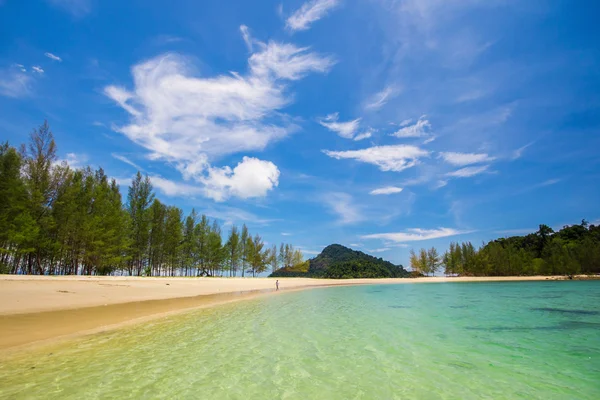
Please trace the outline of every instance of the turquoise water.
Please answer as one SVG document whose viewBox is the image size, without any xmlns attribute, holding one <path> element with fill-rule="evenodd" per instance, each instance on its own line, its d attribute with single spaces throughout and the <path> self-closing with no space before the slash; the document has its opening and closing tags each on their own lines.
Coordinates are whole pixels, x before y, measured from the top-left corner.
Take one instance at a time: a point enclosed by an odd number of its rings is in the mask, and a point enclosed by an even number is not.
<svg viewBox="0 0 600 400">
<path fill-rule="evenodd" d="M 305 399 L 593 399 L 600 399 L 600 281 L 542 282 L 411 284 L 326 288 L 278 295 L 196 311 L 113 332 L 90 336 L 64 344 L 19 354 L 0 362 L 0 398 L 15 399 Z"/>
</svg>

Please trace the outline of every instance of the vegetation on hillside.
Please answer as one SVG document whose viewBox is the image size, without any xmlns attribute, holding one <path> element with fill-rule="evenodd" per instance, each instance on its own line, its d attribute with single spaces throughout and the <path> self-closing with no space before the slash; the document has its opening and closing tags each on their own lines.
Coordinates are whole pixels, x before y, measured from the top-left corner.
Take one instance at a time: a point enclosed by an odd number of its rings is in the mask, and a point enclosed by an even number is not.
<svg viewBox="0 0 600 400">
<path fill-rule="evenodd" d="M 589 225 L 584 219 L 581 224 L 566 226 L 557 232 L 546 225 L 540 225 L 539 231 L 523 236 L 517 236 L 493 240 L 477 249 L 470 242 L 462 243 L 451 243 L 449 248 L 440 258 L 434 248 L 429 250 L 421 249 L 418 255 L 411 251 L 411 268 L 424 274 L 433 274 L 443 267 L 446 275 L 474 276 L 567 275 L 600 273 L 600 226 Z"/>
<path fill-rule="evenodd" d="M 304 263 L 275 271 L 271 276 L 276 277 L 308 277 L 337 279 L 360 278 L 384 278 L 405 277 L 409 273 L 402 268 L 382 259 L 371 256 L 362 252 L 353 250 L 338 244 L 334 244 L 327 247 L 316 257 Z"/>
<path fill-rule="evenodd" d="M 137 173 L 129 187 L 126 202 L 122 202 L 119 187 L 114 179 L 110 179 L 101 168 L 93 170 L 89 167 L 73 170 L 66 162 L 58 163 L 53 135 L 47 122 L 31 133 L 29 144 L 18 150 L 6 143 L 0 146 L 0 273 L 25 274 L 73 274 L 106 275 L 110 274 L 187 276 L 214 275 L 244 276 L 248 273 L 253 275 L 303 262 L 303 254 L 288 244 L 267 248 L 259 235 L 251 235 L 245 225 L 240 229 L 233 225 L 224 239 L 219 223 L 193 211 L 186 218 L 180 208 L 163 204 L 155 197 L 150 178 Z"/>
</svg>

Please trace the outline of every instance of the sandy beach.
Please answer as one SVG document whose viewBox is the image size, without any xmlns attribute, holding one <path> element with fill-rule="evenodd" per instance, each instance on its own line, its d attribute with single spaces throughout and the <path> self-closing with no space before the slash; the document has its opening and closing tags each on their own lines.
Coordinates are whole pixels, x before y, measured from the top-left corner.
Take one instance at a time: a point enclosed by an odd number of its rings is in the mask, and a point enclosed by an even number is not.
<svg viewBox="0 0 600 400">
<path fill-rule="evenodd" d="M 279 294 L 295 290 L 342 285 L 430 283 L 457 282 L 556 280 L 565 277 L 495 277 L 473 278 L 469 277 L 453 278 L 435 277 L 411 279 L 370 279 L 328 280 L 301 278 L 280 278 L 280 291 L 275 293 L 275 278 L 168 278 L 61 276 L 0 276 L 0 350 L 16 349 L 22 346 L 34 344 L 117 328 L 127 324 L 136 323 L 186 310 L 210 306 L 262 296 Z"/>
</svg>

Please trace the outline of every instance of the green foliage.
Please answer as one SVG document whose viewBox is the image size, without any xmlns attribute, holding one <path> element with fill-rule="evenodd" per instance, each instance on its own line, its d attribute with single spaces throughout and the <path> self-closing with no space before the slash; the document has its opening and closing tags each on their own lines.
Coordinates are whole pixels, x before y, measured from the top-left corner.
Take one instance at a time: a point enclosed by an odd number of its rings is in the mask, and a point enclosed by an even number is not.
<svg viewBox="0 0 600 400">
<path fill-rule="evenodd" d="M 272 273 L 270 276 L 275 277 L 315 277 L 337 279 L 360 278 L 381 278 L 404 277 L 409 273 L 402 268 L 382 259 L 371 256 L 362 252 L 353 250 L 338 244 L 334 244 L 327 247 L 316 257 L 306 262 L 295 263 Z"/>
<path fill-rule="evenodd" d="M 221 229 L 217 221 L 210 221 L 206 215 L 199 216 L 194 209 L 185 219 L 181 208 L 168 206 L 155 199 L 150 179 L 138 172 L 128 189 L 127 200 L 124 205 L 117 183 L 107 177 L 102 169 L 94 170 L 88 167 L 73 170 L 66 163 L 56 164 L 56 146 L 49 124 L 45 123 L 31 133 L 29 144 L 18 151 L 7 143 L 0 145 L 0 273 L 27 274 L 78 274 L 99 275 L 122 274 L 151 276 L 160 275 L 211 276 L 228 274 L 234 277 L 239 269 L 249 267 L 253 275 L 263 273 L 270 264 L 274 270 L 278 267 L 277 250 L 265 249 L 259 235 L 251 236 L 245 225 L 240 232 L 233 226 L 224 245 Z M 303 260 L 301 254 L 292 254 L 291 261 Z"/>
<path fill-rule="evenodd" d="M 600 226 L 589 225 L 584 219 L 581 224 L 562 227 L 561 231 L 555 232 L 546 225 L 540 225 L 538 232 L 524 236 L 520 236 L 498 239 L 488 243 L 479 249 L 475 249 L 471 243 L 451 243 L 449 249 L 444 255 L 442 259 L 446 274 L 450 275 L 479 276 L 560 275 L 591 274 L 600 274 Z"/>
</svg>

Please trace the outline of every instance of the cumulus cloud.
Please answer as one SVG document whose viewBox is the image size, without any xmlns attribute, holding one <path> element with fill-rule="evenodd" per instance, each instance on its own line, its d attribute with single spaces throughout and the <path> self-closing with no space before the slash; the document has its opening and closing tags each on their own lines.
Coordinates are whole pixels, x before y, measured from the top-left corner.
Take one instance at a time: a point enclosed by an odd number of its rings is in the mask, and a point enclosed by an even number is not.
<svg viewBox="0 0 600 400">
<path fill-rule="evenodd" d="M 324 17 L 334 8 L 339 4 L 339 0 L 313 0 L 305 3 L 286 20 L 286 27 L 292 31 L 300 31 L 309 29 L 310 25 L 314 22 Z"/>
<path fill-rule="evenodd" d="M 403 188 L 392 186 L 388 186 L 380 188 L 373 190 L 368 194 L 375 195 L 387 195 L 399 193 L 403 191 Z"/>
<path fill-rule="evenodd" d="M 328 115 L 320 120 L 319 121 L 320 124 L 330 130 L 337 133 L 341 137 L 348 139 L 352 139 L 357 131 L 359 127 L 361 118 L 345 122 L 339 122 L 339 113 L 334 113 Z"/>
<path fill-rule="evenodd" d="M 411 125 L 410 120 L 403 121 L 402 125 L 401 123 L 402 128 L 390 135 L 399 138 L 409 138 L 422 137 L 427 136 L 431 128 L 430 122 L 423 116 L 415 123 Z"/>
<path fill-rule="evenodd" d="M 392 85 L 384 87 L 385 88 L 371 97 L 366 103 L 364 107 L 368 110 L 375 110 L 380 108 L 388 102 L 389 100 L 397 95 L 399 91 L 397 87 Z"/>
<path fill-rule="evenodd" d="M 246 198 L 253 197 L 254 190 L 261 194 L 276 185 L 279 173 L 274 164 L 246 157 L 233 171 L 229 168 L 211 168 L 209 163 L 224 155 L 248 151 L 260 151 L 273 141 L 283 138 L 298 129 L 280 110 L 292 102 L 292 97 L 287 90 L 287 82 L 298 80 L 312 72 L 327 72 L 334 63 L 333 59 L 292 45 L 273 42 L 263 43 L 254 41 L 261 50 L 252 54 L 248 61 L 248 72 L 244 75 L 236 73 L 211 77 L 197 77 L 190 62 L 181 55 L 167 53 L 134 66 L 132 70 L 134 85 L 132 90 L 116 86 L 107 86 L 103 92 L 130 114 L 130 123 L 114 128 L 149 151 L 149 159 L 173 162 L 185 178 L 206 184 L 210 198 L 221 199 L 234 195 Z M 243 175 L 254 180 L 248 185 L 257 185 L 254 189 L 247 188 L 236 178 L 247 173 L 246 167 L 266 174 L 260 177 L 255 174 Z"/>
<path fill-rule="evenodd" d="M 408 229 L 404 232 L 389 233 L 371 234 L 362 236 L 363 239 L 380 239 L 400 243 L 405 242 L 422 241 L 458 235 L 469 233 L 468 231 L 461 231 L 451 228 L 425 229 L 415 228 L 413 229 Z"/>
<path fill-rule="evenodd" d="M 377 146 L 359 150 L 341 151 L 333 151 L 325 150 L 324 153 L 330 157 L 337 159 L 353 159 L 362 162 L 372 164 L 378 166 L 381 171 L 392 171 L 399 172 L 412 167 L 418 164 L 420 158 L 429 156 L 429 152 L 423 150 L 418 147 L 409 145 L 390 145 L 388 146 Z"/>
<path fill-rule="evenodd" d="M 263 197 L 272 189 L 278 185 L 279 181 L 280 172 L 276 165 L 269 161 L 265 161 L 249 157 L 244 157 L 242 161 L 233 169 L 227 166 L 222 168 L 216 168 L 210 167 L 207 176 L 199 179 L 205 186 L 204 191 L 206 196 L 217 201 L 223 201 L 232 196 L 238 197 L 244 199 L 256 197 Z"/>
<path fill-rule="evenodd" d="M 469 153 L 447 152 L 440 153 L 440 157 L 444 159 L 448 163 L 455 166 L 463 166 L 473 164 L 489 162 L 494 160 L 496 158 L 490 156 L 485 153 Z"/>
<path fill-rule="evenodd" d="M 465 178 L 475 176 L 485 172 L 489 169 L 489 165 L 483 165 L 485 166 L 473 167 L 467 167 L 451 172 L 447 174 L 448 177 L 461 178 Z"/>
</svg>

